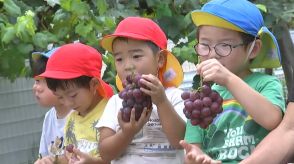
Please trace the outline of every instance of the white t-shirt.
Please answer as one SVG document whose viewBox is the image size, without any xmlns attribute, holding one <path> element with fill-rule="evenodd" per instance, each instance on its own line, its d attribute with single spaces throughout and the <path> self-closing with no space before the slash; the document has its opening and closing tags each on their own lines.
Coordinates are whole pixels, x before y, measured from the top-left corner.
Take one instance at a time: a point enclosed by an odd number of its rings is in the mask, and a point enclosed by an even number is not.
<svg viewBox="0 0 294 164">
<path fill-rule="evenodd" d="M 43 156 L 53 155 L 51 152 L 53 151 L 59 155 L 63 154 L 62 147 L 63 149 L 64 131 L 64 127 L 66 122 L 66 118 L 69 114 L 65 117 L 61 119 L 57 119 L 56 111 L 54 107 L 52 107 L 45 115 L 44 121 L 43 122 L 42 133 L 40 142 L 39 153 Z M 52 145 L 55 145 L 61 149 L 55 150 L 54 151 L 54 146 L 52 148 Z"/>
<path fill-rule="evenodd" d="M 134 137 L 134 138 L 127 148 L 124 154 L 118 159 L 111 162 L 113 164 L 146 164 L 154 163 L 167 164 L 178 164 L 183 163 L 184 155 L 184 151 L 172 148 L 165 134 L 162 130 L 162 126 L 159 119 L 156 106 L 153 103 L 153 109 L 149 120 L 140 131 Z M 118 132 L 120 128 L 118 123 L 117 116 L 119 111 L 122 106 L 122 99 L 118 98 L 118 93 L 110 98 L 105 108 L 104 112 L 95 128 L 106 127 L 112 129 L 117 132 Z M 186 118 L 183 113 L 184 104 L 181 96 L 182 90 L 175 88 L 166 88 L 165 92 L 169 100 L 178 114 L 179 114 L 182 119 L 186 121 Z"/>
</svg>

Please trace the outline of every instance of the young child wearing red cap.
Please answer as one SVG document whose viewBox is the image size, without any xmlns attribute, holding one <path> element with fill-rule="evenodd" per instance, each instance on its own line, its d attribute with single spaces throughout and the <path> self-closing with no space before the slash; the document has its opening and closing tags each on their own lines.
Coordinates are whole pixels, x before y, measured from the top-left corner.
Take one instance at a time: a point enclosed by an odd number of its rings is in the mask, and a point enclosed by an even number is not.
<svg viewBox="0 0 294 164">
<path fill-rule="evenodd" d="M 54 53 L 57 48 L 55 48 L 47 52 L 36 52 L 32 53 L 31 63 L 32 71 L 35 81 L 33 87 L 33 91 L 35 95 L 37 101 L 40 106 L 46 108 L 50 107 L 51 108 L 47 113 L 46 111 L 45 117 L 43 123 L 42 131 L 39 148 L 39 154 L 40 158 L 45 156 L 58 154 L 59 155 L 63 154 L 63 145 L 64 131 L 63 131 L 66 120 L 66 118 L 72 110 L 62 104 L 61 104 L 57 98 L 53 93 L 47 86 L 46 79 L 38 76 L 45 71 L 46 65 L 49 57 Z"/>
<path fill-rule="evenodd" d="M 62 103 L 69 108 L 75 110 L 68 116 L 64 131 L 65 136 L 64 139 L 64 145 L 67 146 L 72 143 L 75 148 L 96 158 L 97 163 L 106 163 L 100 157 L 98 150 L 99 133 L 95 127 L 104 110 L 106 104 L 108 100 L 113 94 L 112 88 L 101 79 L 102 58 L 100 53 L 95 49 L 89 46 L 79 43 L 71 43 L 59 47 L 49 59 L 46 68 L 45 72 L 40 75 L 41 77 L 45 77 L 48 86 Z M 66 152 L 68 159 L 66 156 L 62 156 L 46 158 L 39 163 L 54 161 L 60 163 L 64 163 L 73 162 L 80 159 L 75 153 Z"/>
<path fill-rule="evenodd" d="M 96 127 L 99 129 L 100 137 L 99 149 L 102 158 L 114 164 L 154 163 L 169 164 L 176 164 L 183 163 L 184 152 L 178 142 L 184 137 L 185 129 L 185 117 L 182 111 L 184 106 L 181 97 L 182 91 L 176 87 L 181 84 L 183 78 L 183 74 L 181 66 L 176 58 L 167 49 L 167 39 L 164 33 L 158 25 L 150 19 L 137 17 L 127 17 L 119 23 L 114 33 L 103 38 L 101 42 L 102 47 L 113 54 L 118 75 L 116 80 L 118 88 L 122 90 L 121 80 L 125 80 L 127 76 L 133 73 L 142 74 L 142 79 L 139 81 L 151 89 L 139 88 L 145 93 L 151 96 L 152 102 L 152 110 L 145 108 L 139 120 L 135 120 L 134 109 L 132 109 L 130 122 L 123 122 L 120 110 L 122 107 L 122 101 L 117 94 L 112 97 L 107 104 L 105 110 Z"/>
<path fill-rule="evenodd" d="M 200 58 L 201 63 L 196 66 L 197 71 L 202 77 L 204 81 L 211 81 L 215 83 L 211 88 L 215 90 L 223 97 L 224 101 L 222 105 L 224 111 L 216 117 L 207 129 L 202 129 L 198 126 L 192 126 L 190 120 L 187 121 L 185 140 L 180 142 L 186 151 L 185 162 L 190 164 L 201 163 L 237 163 L 248 156 L 256 146 L 270 131 L 278 126 L 282 119 L 284 108 L 284 102 L 282 86 L 279 80 L 275 77 L 259 72 L 252 72 L 250 68 L 274 68 L 280 66 L 279 58 L 280 54 L 277 42 L 272 33 L 265 27 L 261 13 L 255 5 L 246 0 L 212 0 L 203 6 L 201 10 L 193 11 L 191 14 L 193 22 L 198 26 L 196 38 L 198 42 L 195 47 L 195 49 Z"/>
</svg>

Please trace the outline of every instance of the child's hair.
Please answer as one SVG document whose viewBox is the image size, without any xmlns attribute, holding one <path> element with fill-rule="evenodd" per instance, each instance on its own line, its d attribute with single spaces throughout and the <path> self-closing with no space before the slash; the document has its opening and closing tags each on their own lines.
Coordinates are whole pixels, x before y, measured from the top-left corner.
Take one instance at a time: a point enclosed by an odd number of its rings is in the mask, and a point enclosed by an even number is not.
<svg viewBox="0 0 294 164">
<path fill-rule="evenodd" d="M 148 41 L 144 41 L 151 50 L 152 50 L 153 54 L 159 53 L 157 52 L 161 50 L 159 46 L 158 46 L 152 42 L 147 40 Z M 121 37 L 116 37 L 113 41 L 114 42 L 118 40 L 121 41 L 129 42 L 127 41 L 131 38 Z"/>
<path fill-rule="evenodd" d="M 85 76 L 81 76 L 76 78 L 70 79 L 62 79 L 64 80 L 50 78 L 46 78 L 47 85 L 50 90 L 55 91 L 58 89 L 64 90 L 70 87 L 71 86 L 75 86 L 81 88 L 87 88 L 87 90 L 90 86 L 90 84 L 89 84 L 92 78 L 93 77 Z"/>
<path fill-rule="evenodd" d="M 31 58 L 30 64 L 32 72 L 32 76 L 34 77 L 39 75 L 43 73 L 44 71 L 45 73 L 46 66 L 48 59 L 47 57 L 41 56 L 36 60 L 32 60 Z"/>
</svg>

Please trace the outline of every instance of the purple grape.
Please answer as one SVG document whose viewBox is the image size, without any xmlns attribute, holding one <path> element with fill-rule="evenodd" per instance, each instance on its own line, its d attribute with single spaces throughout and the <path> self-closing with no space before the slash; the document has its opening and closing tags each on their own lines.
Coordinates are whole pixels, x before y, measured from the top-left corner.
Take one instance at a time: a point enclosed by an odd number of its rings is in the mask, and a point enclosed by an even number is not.
<svg viewBox="0 0 294 164">
<path fill-rule="evenodd" d="M 196 110 L 201 110 L 203 108 L 203 104 L 202 100 L 198 99 L 196 99 L 193 103 L 193 108 Z"/>
<path fill-rule="evenodd" d="M 216 102 L 212 102 L 211 106 L 210 107 L 211 112 L 215 113 L 219 113 L 218 112 L 220 105 Z"/>
<path fill-rule="evenodd" d="M 202 91 L 205 96 L 209 96 L 211 94 L 211 90 L 210 86 L 207 85 L 203 85 L 202 87 Z"/>
<path fill-rule="evenodd" d="M 66 151 L 70 152 L 68 153 L 73 153 L 73 151 L 74 145 L 72 144 L 70 144 L 65 147 L 66 149 Z"/>
<path fill-rule="evenodd" d="M 206 107 L 210 107 L 212 103 L 211 99 L 208 97 L 204 97 L 202 100 L 204 106 Z"/>
<path fill-rule="evenodd" d="M 210 116 L 211 114 L 210 108 L 206 107 L 204 107 L 201 111 L 201 117 L 204 118 Z"/>
<path fill-rule="evenodd" d="M 195 126 L 196 125 L 198 125 L 201 121 L 198 119 L 191 119 L 191 124 Z"/>
<path fill-rule="evenodd" d="M 184 107 L 183 111 L 185 115 L 188 119 L 190 119 L 192 125 L 197 125 L 204 129 L 208 127 L 213 121 L 213 120 L 217 115 L 223 111 L 222 106 L 223 99 L 222 98 L 219 94 L 219 93 L 211 89 L 210 85 L 207 83 L 203 83 L 202 87 L 201 87 L 196 91 L 185 91 L 181 96 L 184 101 Z"/>
<path fill-rule="evenodd" d="M 125 108 L 123 108 L 122 112 L 123 110 L 122 115 L 122 120 L 126 122 L 129 122 L 130 121 L 131 109 L 132 108 L 127 107 Z"/>
<path fill-rule="evenodd" d="M 185 107 L 188 111 L 192 111 L 193 109 L 193 103 L 191 101 L 187 101 L 184 105 L 185 105 Z"/>
<path fill-rule="evenodd" d="M 119 97 L 123 99 L 121 113 L 122 111 L 122 117 L 123 121 L 128 122 L 130 121 L 131 109 L 135 108 L 135 120 L 138 121 L 141 116 L 142 113 L 144 108 L 152 109 L 152 102 L 151 97 L 140 90 L 140 83 L 141 75 L 137 74 L 132 74 L 127 76 L 125 81 L 124 82 L 124 86 L 125 86 L 124 90 L 119 93 Z"/>
<path fill-rule="evenodd" d="M 191 113 L 193 118 L 200 118 L 200 116 L 201 112 L 198 110 L 193 110 L 192 113 Z"/>
<path fill-rule="evenodd" d="M 133 97 L 137 98 L 140 97 L 138 98 L 142 97 L 143 92 L 139 89 L 137 88 L 136 87 L 133 91 Z"/>
<path fill-rule="evenodd" d="M 219 95 L 216 91 L 212 91 L 210 95 L 210 97 L 212 101 L 216 101 L 220 96 Z"/>
<path fill-rule="evenodd" d="M 186 91 L 181 94 L 181 98 L 184 100 L 186 100 L 190 98 L 190 92 Z"/>
</svg>

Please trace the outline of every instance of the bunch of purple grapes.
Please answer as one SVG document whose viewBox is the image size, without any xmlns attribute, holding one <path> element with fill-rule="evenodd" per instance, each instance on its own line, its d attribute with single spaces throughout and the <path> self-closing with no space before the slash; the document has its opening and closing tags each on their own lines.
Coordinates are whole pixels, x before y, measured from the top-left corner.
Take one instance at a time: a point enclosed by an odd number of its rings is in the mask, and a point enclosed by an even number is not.
<svg viewBox="0 0 294 164">
<path fill-rule="evenodd" d="M 211 86 L 207 83 L 205 83 L 195 91 L 187 91 L 183 92 L 181 96 L 184 101 L 184 107 L 183 111 L 186 117 L 191 120 L 191 124 L 195 126 L 195 125 L 199 125 L 201 128 L 206 129 L 212 122 L 216 115 L 222 112 L 223 111 L 222 104 L 223 100 L 219 93 L 211 89 Z"/>
<path fill-rule="evenodd" d="M 141 116 L 142 113 L 144 108 L 147 107 L 147 109 L 151 109 L 152 105 L 151 97 L 140 90 L 140 87 L 148 88 L 142 84 L 141 85 L 140 79 L 142 78 L 141 75 L 137 74 L 132 74 L 127 76 L 125 81 L 123 81 L 123 84 L 124 90 L 119 93 L 119 98 L 123 99 L 121 111 L 122 113 L 122 117 L 123 121 L 128 122 L 130 121 L 131 110 L 134 108 L 135 110 L 135 120 L 138 121 Z"/>
</svg>

